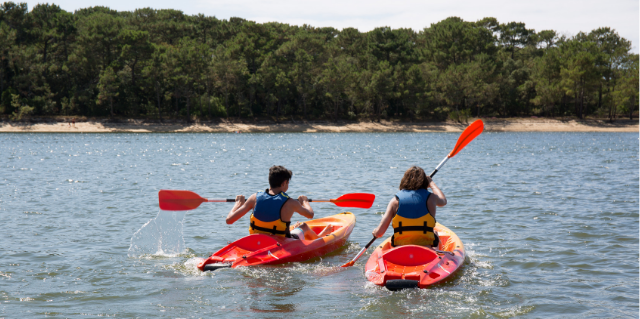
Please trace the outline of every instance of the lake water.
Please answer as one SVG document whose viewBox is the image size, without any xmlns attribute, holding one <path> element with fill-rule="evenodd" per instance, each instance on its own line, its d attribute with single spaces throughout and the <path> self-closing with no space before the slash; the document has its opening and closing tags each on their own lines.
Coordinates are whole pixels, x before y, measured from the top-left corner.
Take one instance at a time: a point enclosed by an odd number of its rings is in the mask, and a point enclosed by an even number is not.
<svg viewBox="0 0 640 319">
<path fill-rule="evenodd" d="M 0 317 L 93 317 L 97 316 L 194 318 L 201 317 L 246 317 L 285 318 L 354 316 L 375 318 L 406 317 L 502 318 L 507 317 L 639 317 L 639 145 L 637 133 L 487 133 L 482 134 L 442 168 L 434 179 L 448 198 L 449 205 L 438 209 L 437 220 L 457 233 L 467 249 L 466 263 L 453 279 L 430 289 L 390 292 L 367 282 L 363 269 L 368 253 L 352 268 L 341 268 L 369 239 L 405 170 L 412 164 L 420 165 L 429 173 L 453 147 L 459 133 L 225 134 L 0 134 Z M 372 209 L 352 209 L 358 220 L 347 246 L 321 259 L 275 267 L 228 269 L 203 274 L 194 267 L 198 261 L 232 241 L 248 234 L 248 215 L 232 226 L 223 222 L 232 204 L 205 203 L 195 210 L 183 212 L 159 212 L 157 193 L 159 189 L 188 189 L 208 198 L 232 198 L 237 194 L 249 195 L 267 187 L 268 168 L 277 163 L 295 172 L 288 194 L 330 199 L 349 192 L 372 192 L 378 195 Z M 328 203 L 312 203 L 318 217 L 340 213 L 342 209 Z"/>
</svg>

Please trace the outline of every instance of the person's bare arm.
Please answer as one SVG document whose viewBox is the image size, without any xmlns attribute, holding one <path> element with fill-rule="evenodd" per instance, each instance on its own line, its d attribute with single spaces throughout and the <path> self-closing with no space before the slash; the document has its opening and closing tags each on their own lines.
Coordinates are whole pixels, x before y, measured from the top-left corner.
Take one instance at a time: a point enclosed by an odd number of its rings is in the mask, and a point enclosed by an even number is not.
<svg viewBox="0 0 640 319">
<path fill-rule="evenodd" d="M 433 200 L 435 205 L 439 207 L 443 207 L 447 204 L 447 200 L 444 194 L 432 180 L 428 186 L 432 189 L 433 193 L 430 197 L 429 200 Z"/>
<path fill-rule="evenodd" d="M 447 200 L 445 196 L 441 190 L 437 186 L 432 180 L 429 185 L 433 192 L 429 197 L 427 203 L 427 207 L 431 215 L 435 218 L 436 216 L 436 211 L 438 206 L 441 207 L 447 205 Z"/>
<path fill-rule="evenodd" d="M 299 213 L 301 215 L 311 220 L 314 216 L 314 212 L 309 202 L 307 197 L 303 195 L 302 195 L 298 197 L 298 201 L 292 201 L 292 203 L 295 203 L 295 211 Z"/>
<path fill-rule="evenodd" d="M 300 196 L 298 200 L 291 199 L 286 201 L 282 209 L 281 213 L 281 217 L 283 221 L 291 221 L 294 213 L 298 213 L 303 216 L 310 219 L 314 217 L 314 213 L 313 210 L 309 204 L 306 196 Z M 302 204 L 306 201 L 304 205 Z"/>
<path fill-rule="evenodd" d="M 378 238 L 383 236 L 396 213 L 399 206 L 399 203 L 396 197 L 393 197 L 389 203 L 386 211 L 382 218 L 380 223 L 372 232 L 373 236 Z"/>
<path fill-rule="evenodd" d="M 256 200 L 256 194 L 254 194 L 249 197 L 249 199 L 245 201 L 244 195 L 236 195 L 236 201 L 234 206 L 229 213 L 226 219 L 226 224 L 232 224 L 243 216 L 252 209 L 254 208 Z"/>
</svg>

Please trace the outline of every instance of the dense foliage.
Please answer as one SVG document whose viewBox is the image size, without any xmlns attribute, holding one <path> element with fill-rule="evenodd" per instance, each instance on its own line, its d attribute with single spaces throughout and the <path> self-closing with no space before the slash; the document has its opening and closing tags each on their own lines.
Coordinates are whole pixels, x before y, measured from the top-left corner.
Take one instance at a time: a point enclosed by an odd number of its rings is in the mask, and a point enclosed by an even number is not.
<svg viewBox="0 0 640 319">
<path fill-rule="evenodd" d="M 638 55 L 630 53 L 631 43 L 609 28 L 602 28 L 568 38 L 549 30 L 536 32 L 517 22 L 501 23 L 491 17 L 472 23 L 453 16 L 420 31 L 382 27 L 364 33 L 352 28 L 341 30 L 274 23 L 259 24 L 239 18 L 224 20 L 202 15 L 188 16 L 177 10 L 140 9 L 133 12 L 118 12 L 105 7 L 92 7 L 69 13 L 52 4 L 38 4 L 29 12 L 26 3 L 6 2 L 0 6 L 0 112 L 18 118 L 24 115 L 76 115 L 93 116 L 210 118 L 227 116 L 242 117 L 266 116 L 338 119 L 402 117 L 435 118 L 477 116 L 605 116 L 613 119 L 621 114 L 629 118 L 638 107 Z"/>
</svg>

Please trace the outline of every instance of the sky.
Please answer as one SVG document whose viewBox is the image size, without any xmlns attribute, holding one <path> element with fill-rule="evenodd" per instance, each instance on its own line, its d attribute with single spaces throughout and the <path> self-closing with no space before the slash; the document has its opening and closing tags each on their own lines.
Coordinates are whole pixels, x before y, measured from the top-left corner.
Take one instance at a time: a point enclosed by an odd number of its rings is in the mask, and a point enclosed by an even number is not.
<svg viewBox="0 0 640 319">
<path fill-rule="evenodd" d="M 623 37 L 632 42 L 632 52 L 638 53 L 639 35 L 639 0 L 538 0 L 534 1 L 510 0 L 439 0 L 318 0 L 314 1 L 294 0 L 186 0 L 177 1 L 157 0 L 126 1 L 122 0 L 59 0 L 53 2 L 65 10 L 72 12 L 78 9 L 93 6 L 106 6 L 119 11 L 132 11 L 137 8 L 150 7 L 156 9 L 178 9 L 189 15 L 202 14 L 223 19 L 239 17 L 260 23 L 274 21 L 296 25 L 306 24 L 317 27 L 334 27 L 338 29 L 353 27 L 364 32 L 383 26 L 394 28 L 411 28 L 417 31 L 454 15 L 468 21 L 474 21 L 487 17 L 495 17 L 502 23 L 514 21 L 526 23 L 527 28 L 538 31 L 552 29 L 563 35 L 572 36 L 582 31 L 587 33 L 600 27 L 612 27 Z M 39 2 L 27 2 L 30 8 Z"/>
</svg>

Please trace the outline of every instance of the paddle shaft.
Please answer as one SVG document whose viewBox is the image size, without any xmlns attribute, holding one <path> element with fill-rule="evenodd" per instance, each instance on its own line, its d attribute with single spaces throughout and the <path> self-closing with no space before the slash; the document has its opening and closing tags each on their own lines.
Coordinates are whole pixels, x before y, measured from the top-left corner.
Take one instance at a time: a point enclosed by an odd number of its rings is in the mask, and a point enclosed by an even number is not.
<svg viewBox="0 0 640 319">
<path fill-rule="evenodd" d="M 340 267 L 349 267 L 353 266 L 356 261 L 361 257 L 372 244 L 372 243 L 378 238 L 374 236 L 366 246 L 362 249 L 359 252 L 352 260 L 345 264 Z"/>
<path fill-rule="evenodd" d="M 234 199 L 206 199 L 205 202 L 236 202 L 236 200 Z M 320 199 L 314 200 L 310 199 L 307 201 L 312 202 L 332 202 L 332 200 L 328 199 Z"/>
<path fill-rule="evenodd" d="M 430 175 L 431 178 L 435 175 L 442 166 L 447 162 L 450 157 L 448 154 L 438 165 Z"/>
<path fill-rule="evenodd" d="M 374 236 L 370 241 L 356 256 L 352 261 L 354 262 L 358 260 L 364 253 L 372 244 L 372 243 L 378 238 Z"/>
</svg>

